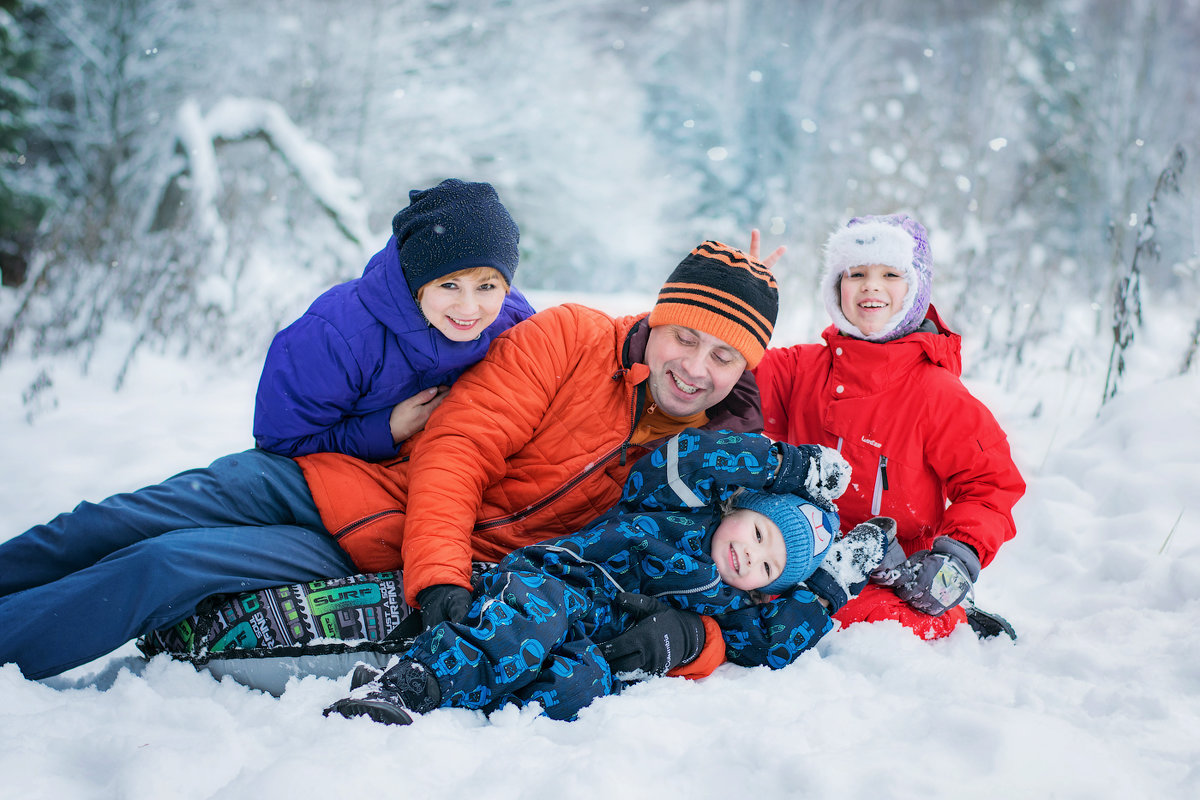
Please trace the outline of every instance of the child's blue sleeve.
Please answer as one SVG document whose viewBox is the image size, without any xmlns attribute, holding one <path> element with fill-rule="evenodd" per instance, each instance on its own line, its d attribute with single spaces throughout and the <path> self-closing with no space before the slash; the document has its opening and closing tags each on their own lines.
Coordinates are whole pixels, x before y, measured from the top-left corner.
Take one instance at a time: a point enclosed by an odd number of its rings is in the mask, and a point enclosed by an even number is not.
<svg viewBox="0 0 1200 800">
<path fill-rule="evenodd" d="M 801 585 L 773 600 L 712 617 L 721 628 L 726 647 L 727 661 L 743 666 L 767 666 L 773 669 L 779 669 L 791 663 L 802 653 L 811 647 L 833 628 L 828 612 L 815 595 Z"/>
<path fill-rule="evenodd" d="M 779 461 L 770 439 L 759 434 L 704 430 L 689 428 L 671 438 L 657 449 L 640 459 L 626 481 L 621 502 L 628 510 L 695 509 L 725 500 L 739 487 L 763 490 L 773 479 Z"/>
<path fill-rule="evenodd" d="M 394 456 L 397 451 L 390 429 L 391 408 L 377 409 L 365 414 L 355 411 L 354 404 L 364 393 L 370 367 L 359 364 L 349 346 L 335 328 L 319 318 L 306 315 L 277 334 L 268 351 L 256 396 L 254 423 L 254 435 L 257 447 L 290 457 L 319 452 L 339 452 L 373 462 Z"/>
</svg>

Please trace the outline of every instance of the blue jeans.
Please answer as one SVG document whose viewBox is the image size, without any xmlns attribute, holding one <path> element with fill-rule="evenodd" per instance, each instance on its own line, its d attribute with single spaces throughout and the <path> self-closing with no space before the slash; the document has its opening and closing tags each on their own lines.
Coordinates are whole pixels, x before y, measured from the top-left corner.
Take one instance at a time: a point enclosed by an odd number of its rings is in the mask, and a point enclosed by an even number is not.
<svg viewBox="0 0 1200 800">
<path fill-rule="evenodd" d="M 0 664 L 15 662 L 30 680 L 47 677 L 88 662 L 149 631 L 168 626 L 194 613 L 199 602 L 212 594 L 250 591 L 274 585 L 355 574 L 355 565 L 325 530 L 299 466 L 291 459 L 256 449 L 218 459 L 208 468 L 187 471 L 140 491 L 113 496 L 97 504 L 85 503 L 0 545 Z"/>
</svg>

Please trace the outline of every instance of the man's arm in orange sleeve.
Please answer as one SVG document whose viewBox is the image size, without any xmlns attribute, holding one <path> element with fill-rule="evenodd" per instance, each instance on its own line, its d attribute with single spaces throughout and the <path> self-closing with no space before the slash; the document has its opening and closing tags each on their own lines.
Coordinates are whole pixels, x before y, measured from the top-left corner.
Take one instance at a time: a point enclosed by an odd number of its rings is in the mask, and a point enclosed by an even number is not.
<svg viewBox="0 0 1200 800">
<path fill-rule="evenodd" d="M 570 326 L 570 316 L 556 308 L 527 319 L 494 340 L 486 357 L 461 376 L 428 422 L 424 436 L 414 450 L 410 467 L 411 480 L 403 552 L 406 600 L 415 606 L 416 596 L 425 587 L 441 584 L 471 586 L 472 534 L 487 488 L 504 478 L 507 458 L 525 446 L 532 438 L 558 388 L 557 377 L 566 373 L 560 362 L 565 356 L 565 328 Z"/>
</svg>

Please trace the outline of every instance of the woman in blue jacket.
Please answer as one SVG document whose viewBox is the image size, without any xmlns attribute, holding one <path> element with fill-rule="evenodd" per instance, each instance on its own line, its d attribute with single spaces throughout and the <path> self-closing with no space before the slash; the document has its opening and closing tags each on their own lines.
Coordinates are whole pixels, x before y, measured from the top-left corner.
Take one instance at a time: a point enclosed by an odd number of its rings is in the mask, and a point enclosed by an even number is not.
<svg viewBox="0 0 1200 800">
<path fill-rule="evenodd" d="M 419 635 L 400 661 L 382 673 L 360 664 L 351 694 L 325 711 L 349 717 L 363 715 L 388 724 L 409 724 L 412 715 L 444 706 L 491 710 L 507 702 L 539 702 L 550 718 L 571 719 L 595 698 L 618 692 L 623 682 L 652 673 L 688 674 L 680 669 L 698 657 L 708 636 L 721 636 L 726 659 L 740 665 L 782 668 L 814 644 L 833 626 L 829 617 L 860 589 L 886 553 L 890 520 L 871 520 L 837 540 L 838 519 L 831 501 L 845 490 L 850 472 L 839 454 L 827 448 L 776 443 L 760 435 L 688 428 L 640 460 L 626 482 L 622 500 L 614 509 L 577 534 L 520 548 L 474 579 L 473 605 L 462 623 L 441 622 Z M 635 635 L 644 617 L 648 636 Z"/>
<path fill-rule="evenodd" d="M 361 277 L 334 287 L 322 294 L 300 318 L 277 334 L 269 348 L 257 393 L 253 431 L 258 448 L 291 457 L 317 452 L 339 452 L 374 462 L 395 457 L 405 439 L 421 429 L 449 386 L 468 367 L 482 358 L 494 337 L 534 312 L 527 300 L 511 286 L 518 263 L 519 230 L 490 184 L 448 179 L 430 189 L 410 191 L 410 204 L 393 218 L 393 234 L 386 246 L 369 261 Z"/>
</svg>

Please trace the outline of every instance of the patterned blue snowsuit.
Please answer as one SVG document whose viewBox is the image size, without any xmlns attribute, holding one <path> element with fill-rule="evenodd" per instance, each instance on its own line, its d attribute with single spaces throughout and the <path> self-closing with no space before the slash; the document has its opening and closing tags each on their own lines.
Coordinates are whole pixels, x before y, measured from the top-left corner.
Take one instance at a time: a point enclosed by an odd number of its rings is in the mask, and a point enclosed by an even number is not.
<svg viewBox="0 0 1200 800">
<path fill-rule="evenodd" d="M 709 551 L 712 536 L 722 517 L 721 504 L 739 487 L 768 491 L 779 459 L 768 438 L 752 433 L 712 432 L 689 428 L 640 460 L 628 478 L 620 504 L 579 533 L 516 549 L 493 570 L 475 577 L 473 604 L 464 623 L 441 623 L 419 636 L 407 655 L 427 665 L 438 678 L 443 705 L 490 711 L 506 702 L 540 702 L 549 717 L 568 720 L 597 697 L 618 692 L 621 687 L 597 645 L 627 630 L 636 621 L 612 603 L 619 591 L 652 595 L 676 608 L 713 617 L 723 631 L 728 661 L 747 666 L 784 667 L 831 629 L 830 617 L 815 596 L 801 585 L 768 602 L 756 603 L 751 595 L 721 581 Z"/>
</svg>

